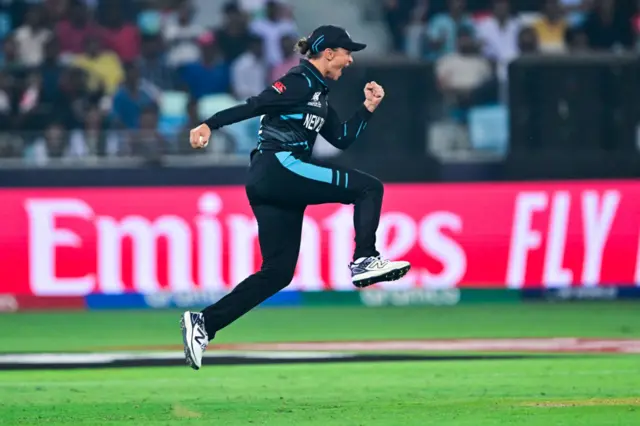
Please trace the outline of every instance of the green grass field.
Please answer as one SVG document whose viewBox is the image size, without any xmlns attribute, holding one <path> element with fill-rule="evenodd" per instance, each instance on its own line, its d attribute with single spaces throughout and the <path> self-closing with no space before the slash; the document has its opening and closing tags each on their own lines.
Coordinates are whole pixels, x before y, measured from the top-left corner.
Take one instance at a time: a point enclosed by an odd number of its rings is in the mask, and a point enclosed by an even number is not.
<svg viewBox="0 0 640 426">
<path fill-rule="evenodd" d="M 511 425 L 544 426 L 569 425 L 610 425 L 631 426 L 640 424 L 640 355 L 600 354 L 575 354 L 536 359 L 512 360 L 301 364 L 295 365 L 221 366 L 207 364 L 198 373 L 186 367 L 158 367 L 32 371 L 0 371 L 0 425 L 292 425 L 454 425 L 467 426 Z M 640 338 L 640 303 L 586 303 L 511 305 L 477 305 L 453 307 L 260 309 L 253 312 L 220 333 L 215 343 L 404 339 L 553 337 Z M 20 314 L 0 315 L 0 352 L 95 351 L 134 346 L 181 344 L 176 311 L 115 312 Z"/>
</svg>

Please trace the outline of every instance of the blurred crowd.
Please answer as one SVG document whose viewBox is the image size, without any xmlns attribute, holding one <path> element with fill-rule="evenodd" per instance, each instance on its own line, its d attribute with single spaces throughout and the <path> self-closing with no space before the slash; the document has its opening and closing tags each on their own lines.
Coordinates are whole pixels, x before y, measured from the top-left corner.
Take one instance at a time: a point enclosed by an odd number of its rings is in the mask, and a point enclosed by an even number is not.
<svg viewBox="0 0 640 426">
<path fill-rule="evenodd" d="M 235 0 L 214 2 L 222 5 L 211 25 L 201 25 L 195 0 L 0 0 L 0 158 L 16 158 L 34 165 L 48 164 L 52 160 L 69 160 L 108 157 L 138 156 L 157 163 L 167 154 L 192 153 L 184 139 L 188 129 L 213 112 L 253 96 L 300 61 L 292 49 L 300 34 L 289 6 L 281 0 Z M 551 54 L 605 50 L 631 50 L 637 48 L 639 22 L 635 0 L 386 0 L 379 2 L 391 36 L 391 49 L 405 56 L 435 62 L 435 74 L 443 100 L 443 115 L 464 125 L 470 109 L 478 105 L 505 102 L 509 62 L 523 54 Z M 256 123 L 231 129 L 229 143 L 215 144 L 227 152 L 246 153 L 255 142 Z"/>
<path fill-rule="evenodd" d="M 245 10 L 241 2 L 229 1 L 220 12 L 222 18 L 220 26 L 206 28 L 196 23 L 194 5 L 188 0 L 153 1 L 109 0 L 0 0 L 0 36 L 3 48 L 0 54 L 0 157 L 21 158 L 33 165 L 46 164 L 52 159 L 67 159 L 130 156 L 141 156 L 152 162 L 159 161 L 165 154 L 191 152 L 184 140 L 184 132 L 202 119 L 204 100 L 217 95 L 243 100 L 260 92 L 268 83 L 299 62 L 293 51 L 298 32 L 289 9 L 279 1 L 253 1 L 251 10 Z"/>
<path fill-rule="evenodd" d="M 638 8 L 640 1 L 629 0 L 412 0 L 386 0 L 384 6 L 386 22 L 392 37 L 394 51 L 414 58 L 434 61 L 437 84 L 443 96 L 447 118 L 462 123 L 466 122 L 468 111 L 475 106 L 495 103 L 504 104 L 508 98 L 508 64 L 521 55 L 536 55 L 569 54 L 608 51 L 616 52 L 637 50 L 640 31 Z"/>
</svg>

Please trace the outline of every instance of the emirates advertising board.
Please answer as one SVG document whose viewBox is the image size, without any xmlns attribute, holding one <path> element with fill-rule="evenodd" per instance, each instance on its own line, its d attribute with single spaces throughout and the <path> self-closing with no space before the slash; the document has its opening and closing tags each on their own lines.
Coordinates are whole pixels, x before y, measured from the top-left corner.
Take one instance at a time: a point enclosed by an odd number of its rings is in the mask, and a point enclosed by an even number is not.
<svg viewBox="0 0 640 426">
<path fill-rule="evenodd" d="M 167 187 L 157 188 L 28 189 L 0 190 L 2 225 L 0 229 L 0 265 L 3 271 L 0 294 L 43 296 L 83 296 L 91 294 L 111 294 L 208 291 L 226 292 L 261 266 L 256 224 L 242 187 Z M 378 248 L 385 257 L 410 260 L 414 268 L 402 281 L 377 285 L 379 289 L 444 288 L 495 288 L 520 289 L 619 286 L 640 287 L 640 182 L 628 181 L 481 184 L 423 184 L 387 185 L 378 236 Z M 352 254 L 354 236 L 351 206 L 332 204 L 307 208 L 296 276 L 287 290 L 312 291 L 335 290 L 353 291 L 348 266 Z"/>
</svg>

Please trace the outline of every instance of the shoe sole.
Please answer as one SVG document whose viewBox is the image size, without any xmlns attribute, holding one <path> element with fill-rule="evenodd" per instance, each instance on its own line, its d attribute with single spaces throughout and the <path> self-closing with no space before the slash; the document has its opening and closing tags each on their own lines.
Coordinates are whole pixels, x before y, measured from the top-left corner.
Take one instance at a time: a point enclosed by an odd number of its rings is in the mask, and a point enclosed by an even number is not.
<svg viewBox="0 0 640 426">
<path fill-rule="evenodd" d="M 184 313 L 180 320 L 180 323 L 182 334 L 184 349 L 185 358 L 186 364 L 190 366 L 193 370 L 199 370 L 200 367 L 197 366 L 193 358 L 192 351 L 189 341 L 190 341 L 187 331 L 187 326 L 185 322 L 185 315 Z"/>
<path fill-rule="evenodd" d="M 380 282 L 387 282 L 399 280 L 407 274 L 411 267 L 411 265 L 407 265 L 407 266 L 397 269 L 388 272 L 378 276 L 366 278 L 352 282 L 358 288 L 364 288 Z"/>
</svg>

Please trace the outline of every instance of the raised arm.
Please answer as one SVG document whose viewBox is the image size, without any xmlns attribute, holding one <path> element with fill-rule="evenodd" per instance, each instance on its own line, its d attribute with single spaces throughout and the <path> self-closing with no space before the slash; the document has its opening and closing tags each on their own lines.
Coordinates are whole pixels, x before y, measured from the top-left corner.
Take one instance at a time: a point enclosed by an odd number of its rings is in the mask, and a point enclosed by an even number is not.
<svg viewBox="0 0 640 426">
<path fill-rule="evenodd" d="M 310 96 L 310 89 L 306 78 L 298 74 L 288 74 L 275 82 L 258 95 L 248 99 L 245 103 L 220 111 L 207 119 L 199 126 L 191 130 L 190 139 L 192 147 L 201 148 L 206 146 L 212 131 L 231 124 L 264 114 L 274 114 L 286 112 L 289 108 L 298 104 Z"/>
<path fill-rule="evenodd" d="M 382 87 L 375 82 L 371 82 L 366 85 L 364 90 L 365 96 L 365 101 L 347 121 L 341 121 L 334 109 L 329 106 L 328 116 L 325 124 L 320 132 L 323 137 L 335 147 L 343 150 L 349 147 L 358 137 L 366 127 L 369 119 L 384 97 L 384 91 Z"/>
<path fill-rule="evenodd" d="M 335 110 L 329 106 L 327 120 L 320 133 L 327 141 L 337 148 L 344 150 L 348 148 L 357 138 L 366 127 L 368 121 L 372 114 L 363 104 L 347 121 L 341 121 Z"/>
</svg>

